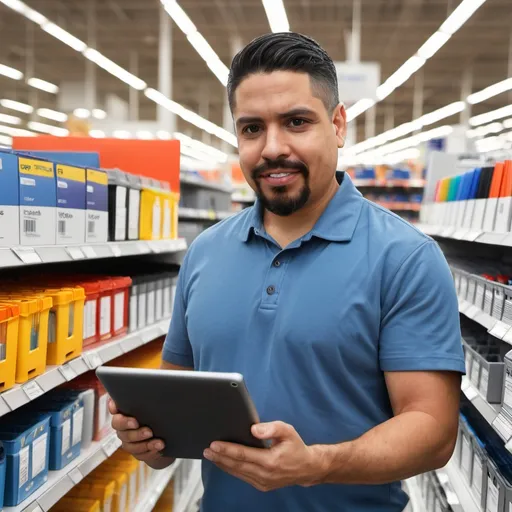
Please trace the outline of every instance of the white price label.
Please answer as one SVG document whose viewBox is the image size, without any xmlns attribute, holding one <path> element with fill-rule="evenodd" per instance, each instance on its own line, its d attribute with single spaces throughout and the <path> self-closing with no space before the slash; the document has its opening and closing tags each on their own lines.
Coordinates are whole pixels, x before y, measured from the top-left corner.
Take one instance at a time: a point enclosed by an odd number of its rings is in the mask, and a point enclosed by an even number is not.
<svg viewBox="0 0 512 512">
<path fill-rule="evenodd" d="M 468 311 L 467 310 L 471 307 L 471 304 L 468 302 L 464 300 L 463 299 L 460 303 L 459 307 L 459 311 L 464 314 Z"/>
<path fill-rule="evenodd" d="M 74 260 L 81 260 L 85 258 L 85 256 L 81 249 L 78 247 L 67 247 L 66 249 L 70 257 Z"/>
<path fill-rule="evenodd" d="M 159 244 L 156 242 L 148 242 L 148 244 L 150 248 L 153 253 L 159 253 L 161 252 Z"/>
<path fill-rule="evenodd" d="M 95 258 L 98 256 L 92 246 L 82 246 L 82 248 L 81 249 L 86 257 L 87 258 Z"/>
<path fill-rule="evenodd" d="M 32 381 L 22 386 L 22 388 L 25 393 L 29 399 L 30 400 L 34 400 L 45 393 L 44 392 L 43 390 L 36 381 Z"/>
<path fill-rule="evenodd" d="M 478 392 L 477 391 L 473 386 L 469 386 L 464 392 L 468 400 L 472 401 L 472 400 L 478 396 Z"/>
<path fill-rule="evenodd" d="M 462 379 L 461 385 L 461 389 L 463 392 L 467 392 L 466 391 L 471 385 L 467 377 L 465 375 Z"/>
<path fill-rule="evenodd" d="M 34 506 L 36 507 L 32 509 L 31 512 L 44 512 L 40 505 L 38 504 Z"/>
<path fill-rule="evenodd" d="M 70 479 L 72 480 L 75 485 L 76 485 L 81 482 L 84 477 L 78 468 L 74 468 L 69 474 Z"/>
<path fill-rule="evenodd" d="M 508 442 L 512 436 L 512 426 L 509 420 L 504 415 L 500 413 L 493 422 L 493 427 L 504 440 Z M 511 447 L 507 445 L 506 448 L 508 449 Z"/>
<path fill-rule="evenodd" d="M 93 351 L 83 354 L 83 355 L 90 369 L 95 369 L 102 365 L 103 363 L 101 358 L 97 351 Z"/>
<path fill-rule="evenodd" d="M 60 373 L 61 373 L 66 380 L 66 381 L 70 381 L 77 377 L 77 373 L 75 371 L 69 364 L 65 364 L 59 368 Z"/>
<path fill-rule="evenodd" d="M 489 331 L 490 334 L 495 337 L 501 339 L 505 338 L 504 337 L 510 329 L 510 325 L 507 324 L 501 321 L 497 321 L 494 325 Z"/>
<path fill-rule="evenodd" d="M 118 449 L 121 444 L 121 442 L 117 436 L 112 436 L 108 441 L 103 444 L 102 448 L 107 457 L 111 457 L 114 452 Z"/>
<path fill-rule="evenodd" d="M 461 229 L 461 230 L 454 231 L 456 232 L 452 235 L 452 238 L 459 240 L 462 240 L 467 233 L 467 230 Z"/>
<path fill-rule="evenodd" d="M 28 264 L 41 263 L 42 261 L 40 257 L 33 248 L 12 248 L 14 252 L 22 262 Z"/>
<path fill-rule="evenodd" d="M 117 257 L 121 256 L 121 250 L 119 246 L 114 244 L 110 246 L 113 254 L 116 258 Z"/>
<path fill-rule="evenodd" d="M 512 344 L 512 329 L 511 329 L 503 336 L 502 340 L 508 343 Z"/>
<path fill-rule="evenodd" d="M 481 231 L 475 231 L 466 233 L 463 239 L 467 241 L 471 241 L 472 242 L 476 240 L 482 233 Z"/>
<path fill-rule="evenodd" d="M 476 315 L 480 313 L 482 311 L 476 306 L 472 305 L 465 311 L 465 315 L 470 318 L 473 319 L 477 316 Z"/>
</svg>

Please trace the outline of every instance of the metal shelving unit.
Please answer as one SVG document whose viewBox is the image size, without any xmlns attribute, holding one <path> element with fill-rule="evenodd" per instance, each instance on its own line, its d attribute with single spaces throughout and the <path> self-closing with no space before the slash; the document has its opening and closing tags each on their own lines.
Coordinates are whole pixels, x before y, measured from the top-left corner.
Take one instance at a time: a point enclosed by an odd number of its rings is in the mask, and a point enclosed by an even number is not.
<svg viewBox="0 0 512 512">
<path fill-rule="evenodd" d="M 481 508 L 475 499 L 469 486 L 465 481 L 463 476 L 452 459 L 445 468 L 435 471 L 445 492 L 447 500 L 452 508 L 453 512 L 480 512 Z"/>
<path fill-rule="evenodd" d="M 182 173 L 180 176 L 180 184 L 184 184 L 196 186 L 204 188 L 223 192 L 232 193 L 233 189 L 232 187 L 204 180 L 200 178 L 191 175 L 191 176 Z"/>
<path fill-rule="evenodd" d="M 425 184 L 425 181 L 421 179 L 392 180 L 361 179 L 354 179 L 353 182 L 356 187 L 361 188 L 365 187 L 380 188 L 423 188 Z"/>
<path fill-rule="evenodd" d="M 462 241 L 474 242 L 478 243 L 508 247 L 512 247 L 512 233 L 505 233 L 489 232 L 470 230 L 462 228 L 460 229 L 455 227 L 437 226 L 426 224 L 418 224 L 417 226 L 421 231 L 430 236 L 445 238 Z"/>
<path fill-rule="evenodd" d="M 234 212 L 220 212 L 212 210 L 201 209 L 181 207 L 179 209 L 179 218 L 184 219 L 203 220 L 218 221 L 222 220 L 234 214 Z"/>
<path fill-rule="evenodd" d="M 0 417 L 26 404 L 62 384 L 73 379 L 82 374 L 137 348 L 150 342 L 167 333 L 170 321 L 170 317 L 143 329 L 130 333 L 125 336 L 104 344 L 99 347 L 84 351 L 80 356 L 61 366 L 50 366 L 45 373 L 31 380 L 24 384 L 18 385 L 0 394 Z"/>
<path fill-rule="evenodd" d="M 7 268 L 41 264 L 56 263 L 105 258 L 157 254 L 180 252 L 186 250 L 187 246 L 185 239 L 178 239 L 174 240 L 138 241 L 108 242 L 104 243 L 63 246 L 22 247 L 6 248 L 0 248 L 0 268 Z"/>
<path fill-rule="evenodd" d="M 164 490 L 171 480 L 181 464 L 181 460 L 177 460 L 172 466 L 163 470 L 157 472 L 153 478 L 143 498 L 139 500 L 133 512 L 151 512 L 162 494 Z"/>
</svg>

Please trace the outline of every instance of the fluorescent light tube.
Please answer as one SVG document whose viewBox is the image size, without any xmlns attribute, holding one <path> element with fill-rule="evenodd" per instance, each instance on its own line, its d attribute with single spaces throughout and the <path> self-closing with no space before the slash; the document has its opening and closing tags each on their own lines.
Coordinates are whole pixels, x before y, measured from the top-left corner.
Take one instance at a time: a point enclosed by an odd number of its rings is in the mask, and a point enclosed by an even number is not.
<svg viewBox="0 0 512 512">
<path fill-rule="evenodd" d="M 6 114 L 0 113 L 0 122 L 16 125 L 20 125 L 22 121 L 20 117 L 13 116 Z"/>
<path fill-rule="evenodd" d="M 29 122 L 28 127 L 32 130 L 39 132 L 48 134 L 61 137 L 69 136 L 69 132 L 67 129 L 46 124 L 38 122 Z"/>
<path fill-rule="evenodd" d="M 160 0 L 163 6 L 169 15 L 174 21 L 178 26 L 183 33 L 188 36 L 190 34 L 197 31 L 197 28 L 187 15 L 175 0 Z"/>
<path fill-rule="evenodd" d="M 101 130 L 93 129 L 89 131 L 89 135 L 93 138 L 105 138 L 106 136 L 105 132 Z"/>
<path fill-rule="evenodd" d="M 88 46 L 84 42 L 74 36 L 57 25 L 51 22 L 48 22 L 42 25 L 42 29 L 54 37 L 58 39 L 76 51 L 80 52 L 84 52 Z"/>
<path fill-rule="evenodd" d="M 139 90 L 144 90 L 147 85 L 144 81 L 127 71 L 106 57 L 96 50 L 88 48 L 83 53 L 85 57 L 98 65 L 111 74 L 115 76 L 123 81 L 133 88 Z"/>
<path fill-rule="evenodd" d="M 68 118 L 67 114 L 50 109 L 42 108 L 36 111 L 37 115 L 54 121 L 61 122 L 61 123 L 65 122 L 69 119 Z"/>
<path fill-rule="evenodd" d="M 512 90 L 512 77 L 492 85 L 478 92 L 472 94 L 467 97 L 468 103 L 472 104 L 476 104 L 484 101 L 490 98 L 505 92 Z"/>
<path fill-rule="evenodd" d="M 365 98 L 360 100 L 346 110 L 347 123 L 356 117 L 367 110 L 375 105 L 375 100 L 369 98 Z"/>
<path fill-rule="evenodd" d="M 262 0 L 263 4 L 269 23 L 271 29 L 273 33 L 280 32 L 289 32 L 290 28 L 285 8 L 282 0 Z"/>
<path fill-rule="evenodd" d="M 156 132 L 156 134 L 157 138 L 161 140 L 171 140 L 172 138 L 172 136 L 170 132 L 162 130 L 160 130 Z"/>
<path fill-rule="evenodd" d="M 507 129 L 508 129 L 512 128 L 512 118 L 510 119 L 506 119 L 508 120 L 503 121 L 503 126 Z"/>
<path fill-rule="evenodd" d="M 446 118 L 461 112 L 465 109 L 465 102 L 461 101 L 458 101 L 427 114 L 423 115 L 419 120 L 423 126 L 433 124 L 438 121 Z"/>
<path fill-rule="evenodd" d="M 95 119 L 102 120 L 106 119 L 107 118 L 107 114 L 104 110 L 100 109 L 93 109 L 92 111 L 92 115 Z"/>
<path fill-rule="evenodd" d="M 2 75 L 15 80 L 19 80 L 23 79 L 24 74 L 20 71 L 11 67 L 1 64 L 0 65 L 0 75 Z"/>
<path fill-rule="evenodd" d="M 460 28 L 474 13 L 486 0 L 463 0 L 458 6 L 450 15 L 441 26 L 439 30 L 442 32 L 452 35 L 460 29 Z"/>
<path fill-rule="evenodd" d="M 148 130 L 140 130 L 138 131 L 137 131 L 135 135 L 136 135 L 137 139 L 146 140 L 150 140 L 154 139 L 154 136 L 152 132 Z"/>
<path fill-rule="evenodd" d="M 450 39 L 451 35 L 438 31 L 433 34 L 420 48 L 417 53 L 419 57 L 423 58 L 426 60 L 430 58 Z"/>
<path fill-rule="evenodd" d="M 123 139 L 131 139 L 132 135 L 131 132 L 124 130 L 115 130 L 112 135 L 113 135 L 114 138 Z"/>
<path fill-rule="evenodd" d="M 91 113 L 88 109 L 82 108 L 78 108 L 73 111 L 74 116 L 80 119 L 86 119 L 90 118 L 91 114 Z"/>
<path fill-rule="evenodd" d="M 56 94 L 59 92 L 59 87 L 56 85 L 41 79 L 35 78 L 30 78 L 27 80 L 27 84 L 32 87 L 42 90 L 49 93 Z"/>
<path fill-rule="evenodd" d="M 0 105 L 4 107 L 5 108 L 18 111 L 26 114 L 30 114 L 35 110 L 32 106 L 19 102 L 7 99 L 4 99 L 0 100 Z"/>
<path fill-rule="evenodd" d="M 500 119 L 511 116 L 512 114 L 512 105 L 508 105 L 508 106 L 476 116 L 470 118 L 469 122 L 471 126 L 478 126 Z"/>
<path fill-rule="evenodd" d="M 42 25 L 44 23 L 48 21 L 43 15 L 29 7 L 23 2 L 19 0 L 0 0 L 0 4 L 1 3 L 14 10 L 21 14 L 38 25 Z"/>
<path fill-rule="evenodd" d="M 12 145 L 12 138 L 8 136 L 4 135 L 0 135 L 0 145 L 11 147 Z"/>
</svg>

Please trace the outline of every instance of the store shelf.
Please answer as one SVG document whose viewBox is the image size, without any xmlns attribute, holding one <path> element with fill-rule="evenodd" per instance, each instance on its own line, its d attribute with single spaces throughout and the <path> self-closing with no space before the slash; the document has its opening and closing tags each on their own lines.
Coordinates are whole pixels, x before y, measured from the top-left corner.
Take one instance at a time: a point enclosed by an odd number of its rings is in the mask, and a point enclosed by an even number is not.
<svg viewBox="0 0 512 512">
<path fill-rule="evenodd" d="M 144 496 L 138 502 L 135 508 L 132 512 L 151 512 L 168 484 L 170 482 L 181 463 L 181 460 L 177 460 L 172 466 L 156 473 L 149 485 Z"/>
<path fill-rule="evenodd" d="M 17 247 L 13 248 L 0 248 L 0 268 L 5 268 L 50 263 L 57 263 L 81 260 L 89 260 L 105 258 L 177 252 L 186 250 L 187 246 L 185 239 L 178 239 L 174 240 L 112 242 L 93 244 L 84 244 L 68 246 Z"/>
<path fill-rule="evenodd" d="M 191 512 L 194 508 L 195 504 L 200 498 L 203 491 L 201 477 L 201 461 L 196 460 L 191 464 L 193 464 L 188 481 L 179 498 L 175 507 L 174 512 Z"/>
<path fill-rule="evenodd" d="M 100 347 L 87 350 L 78 357 L 62 366 L 50 366 L 45 373 L 21 385 L 17 385 L 13 388 L 0 394 L 0 417 L 26 404 L 62 384 L 73 379 L 82 374 L 137 348 L 150 342 L 167 333 L 170 321 L 169 317 L 155 324 L 102 345 Z"/>
<path fill-rule="evenodd" d="M 417 477 L 413 477 L 408 479 L 404 481 L 405 487 L 410 500 L 409 507 L 405 510 L 408 512 L 423 512 L 425 508 L 424 504 L 422 499 Z"/>
<path fill-rule="evenodd" d="M 353 182 L 355 186 L 361 188 L 365 187 L 380 188 L 394 188 L 398 187 L 409 188 L 423 188 L 425 185 L 425 181 L 420 179 L 400 180 L 387 180 L 365 179 L 354 179 Z"/>
<path fill-rule="evenodd" d="M 462 379 L 461 388 L 467 398 L 475 407 L 487 422 L 492 426 L 501 411 L 501 404 L 489 404 L 481 395 L 465 375 Z"/>
<path fill-rule="evenodd" d="M 491 335 L 507 343 L 512 345 L 512 326 L 498 320 L 471 303 L 465 300 L 459 299 L 459 312 L 463 314 L 467 317 L 485 327 Z"/>
<path fill-rule="evenodd" d="M 218 191 L 229 193 L 232 194 L 233 188 L 229 186 L 216 183 L 204 180 L 195 176 L 188 176 L 184 174 L 180 174 L 180 184 L 185 184 Z"/>
<path fill-rule="evenodd" d="M 253 194 L 252 196 L 248 195 L 242 194 L 236 192 L 231 196 L 231 200 L 235 203 L 239 203 L 250 204 L 255 203 L 256 199 Z"/>
<path fill-rule="evenodd" d="M 461 229 L 455 227 L 437 226 L 426 224 L 418 224 L 417 226 L 421 231 L 430 236 L 450 239 L 462 241 L 466 241 L 480 243 L 490 245 L 494 245 L 508 247 L 512 247 L 512 233 L 505 233 L 487 232 L 475 230 Z"/>
<path fill-rule="evenodd" d="M 460 471 L 457 467 L 453 458 L 444 469 L 435 471 L 445 492 L 447 500 L 452 508 L 453 512 L 480 512 L 481 508 L 475 499 L 471 490 Z"/>
<path fill-rule="evenodd" d="M 112 433 L 103 440 L 99 442 L 93 442 L 89 448 L 62 470 L 49 472 L 48 479 L 46 483 L 19 505 L 15 507 L 5 507 L 3 512 L 39 512 L 48 510 L 85 477 L 109 457 L 120 447 L 121 443 L 116 434 Z"/>
<path fill-rule="evenodd" d="M 234 212 L 220 212 L 212 210 L 190 208 L 180 207 L 179 210 L 179 219 L 202 220 L 219 221 L 224 219 L 234 214 Z"/>
</svg>

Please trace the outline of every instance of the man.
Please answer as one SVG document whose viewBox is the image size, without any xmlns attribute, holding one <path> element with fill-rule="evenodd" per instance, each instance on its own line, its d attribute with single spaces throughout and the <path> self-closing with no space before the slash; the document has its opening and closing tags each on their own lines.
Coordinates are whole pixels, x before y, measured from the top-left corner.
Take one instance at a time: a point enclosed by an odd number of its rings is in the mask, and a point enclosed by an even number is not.
<svg viewBox="0 0 512 512">
<path fill-rule="evenodd" d="M 452 454 L 457 432 L 460 373 L 464 372 L 456 298 L 449 269 L 436 243 L 390 212 L 362 198 L 347 175 L 336 176 L 338 149 L 343 146 L 347 123 L 343 105 L 339 103 L 336 74 L 332 60 L 316 42 L 296 33 L 268 34 L 253 41 L 233 59 L 227 90 L 237 133 L 241 166 L 246 178 L 259 197 L 256 205 L 206 231 L 191 245 L 181 269 L 172 322 L 163 350 L 163 368 L 242 373 L 264 424 L 252 427 L 255 437 L 272 441 L 272 449 L 262 450 L 217 442 L 205 450 L 203 511 L 208 512 L 360 512 L 399 512 L 408 504 L 399 480 L 443 466 Z M 163 468 L 173 462 L 159 455 L 164 444 L 147 429 L 138 429 L 137 419 L 122 417 L 111 403 L 112 420 L 125 449 L 154 468 Z"/>
</svg>

